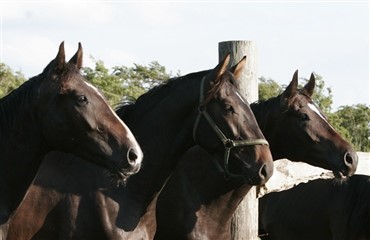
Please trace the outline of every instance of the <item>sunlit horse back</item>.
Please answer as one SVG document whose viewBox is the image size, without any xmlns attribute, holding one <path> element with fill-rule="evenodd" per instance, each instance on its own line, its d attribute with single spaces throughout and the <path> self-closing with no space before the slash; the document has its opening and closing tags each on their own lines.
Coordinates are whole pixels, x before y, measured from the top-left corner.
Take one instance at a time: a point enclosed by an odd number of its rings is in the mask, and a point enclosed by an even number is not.
<svg viewBox="0 0 370 240">
<path fill-rule="evenodd" d="M 311 98 L 314 91 L 315 83 L 315 78 L 312 73 L 308 82 L 302 89 L 298 89 L 298 71 L 296 71 L 291 82 L 282 94 L 268 100 L 252 104 L 251 107 L 255 115 L 260 127 L 270 144 L 272 154 L 274 159 L 288 158 L 289 160 L 305 162 L 309 164 L 327 169 L 332 170 L 335 176 L 340 178 L 354 174 L 357 168 L 358 158 L 351 145 L 338 134 L 330 124 L 328 120 Z"/>
<path fill-rule="evenodd" d="M 57 56 L 48 64 L 41 74 L 28 80 L 21 86 L 0 100 L 0 225 L 6 221 L 10 213 L 19 203 L 35 175 L 44 155 L 51 150 L 56 150 L 73 153 L 105 168 L 112 174 L 117 181 L 122 181 L 139 170 L 142 157 L 142 153 L 140 148 L 132 134 L 125 124 L 117 116 L 97 89 L 85 81 L 79 71 L 82 65 L 82 48 L 80 43 L 78 50 L 69 62 L 65 61 L 64 43 L 61 43 Z"/>
</svg>

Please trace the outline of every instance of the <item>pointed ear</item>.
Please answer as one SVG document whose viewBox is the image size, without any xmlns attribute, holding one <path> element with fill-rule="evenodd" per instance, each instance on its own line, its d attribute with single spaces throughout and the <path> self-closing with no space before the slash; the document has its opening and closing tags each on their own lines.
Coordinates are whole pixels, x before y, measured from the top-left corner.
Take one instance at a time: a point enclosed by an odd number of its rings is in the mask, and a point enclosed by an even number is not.
<svg viewBox="0 0 370 240">
<path fill-rule="evenodd" d="M 214 72 L 215 70 L 216 79 L 217 79 L 223 74 L 227 71 L 229 62 L 230 60 L 230 53 L 228 53 L 220 63 L 215 67 Z"/>
<path fill-rule="evenodd" d="M 56 69 L 58 70 L 62 70 L 64 68 L 65 62 L 65 56 L 64 41 L 60 44 L 58 53 L 55 59 L 54 60 L 56 65 Z"/>
<path fill-rule="evenodd" d="M 244 68 L 246 64 L 246 56 L 244 56 L 237 64 L 232 67 L 231 67 L 230 71 L 234 74 L 236 80 L 238 80 L 240 78 Z"/>
<path fill-rule="evenodd" d="M 311 97 L 314 91 L 315 85 L 315 77 L 313 73 L 312 72 L 309 80 L 305 86 L 303 88 L 307 93 L 310 97 Z"/>
<path fill-rule="evenodd" d="M 78 49 L 74 56 L 69 60 L 69 63 L 76 65 L 77 68 L 80 69 L 81 69 L 83 60 L 83 51 L 81 43 L 79 41 L 78 45 Z"/>
<path fill-rule="evenodd" d="M 220 63 L 212 70 L 210 72 L 207 76 L 207 81 L 209 85 L 210 83 L 210 88 L 211 90 L 213 85 L 214 86 L 220 82 L 222 78 L 220 77 L 228 70 L 228 66 L 230 59 L 230 53 L 228 53 Z"/>
<path fill-rule="evenodd" d="M 293 76 L 292 80 L 283 93 L 284 96 L 288 97 L 288 98 L 292 96 L 297 92 L 298 84 L 298 70 L 296 70 Z"/>
<path fill-rule="evenodd" d="M 295 95 L 297 91 L 298 85 L 298 70 L 296 70 L 293 76 L 292 80 L 283 93 L 282 92 L 280 103 L 281 101 L 281 106 L 284 107 L 288 106 L 289 102 L 289 98 Z"/>
</svg>

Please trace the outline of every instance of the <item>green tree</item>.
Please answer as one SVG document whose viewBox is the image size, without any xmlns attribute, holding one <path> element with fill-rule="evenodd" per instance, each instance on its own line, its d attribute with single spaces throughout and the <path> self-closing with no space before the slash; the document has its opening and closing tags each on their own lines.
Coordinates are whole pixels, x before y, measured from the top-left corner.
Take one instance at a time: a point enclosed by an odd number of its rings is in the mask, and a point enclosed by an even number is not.
<svg viewBox="0 0 370 240">
<path fill-rule="evenodd" d="M 123 66 L 123 65 L 114 67 L 110 70 L 106 68 L 103 61 L 99 60 L 95 62 L 95 68 L 93 69 L 88 67 L 83 69 L 83 73 L 87 80 L 89 81 L 100 89 L 112 105 L 116 105 L 124 100 L 135 99 L 153 87 L 160 84 L 171 77 L 172 74 L 166 72 L 166 68 L 155 61 L 152 62 L 147 66 L 136 64 L 132 67 Z"/>
<path fill-rule="evenodd" d="M 125 96 L 136 98 L 144 93 L 153 87 L 158 85 L 162 83 L 170 78 L 172 74 L 166 72 L 166 68 L 155 61 L 153 61 L 146 66 L 140 64 L 136 64 L 132 67 L 120 66 L 113 67 L 113 74 L 122 80 L 123 85 L 127 90 Z"/>
<path fill-rule="evenodd" d="M 329 118 L 333 124 L 333 127 L 339 131 L 348 141 L 352 143 L 357 151 L 361 151 L 370 152 L 370 108 L 364 104 L 358 104 L 351 106 L 342 106 L 334 113 L 329 116 Z"/>
<path fill-rule="evenodd" d="M 109 69 L 105 67 L 103 61 L 95 61 L 95 67 L 94 69 L 87 67 L 83 68 L 82 71 L 85 78 L 100 90 L 111 104 L 116 104 L 121 101 L 122 97 L 125 93 L 121 79 L 110 73 Z"/>
<path fill-rule="evenodd" d="M 266 100 L 270 98 L 278 96 L 283 91 L 283 87 L 273 80 L 271 78 L 267 79 L 263 76 L 259 78 L 258 90 L 258 94 L 259 100 Z"/>
<path fill-rule="evenodd" d="M 13 72 L 13 71 L 10 67 L 3 63 L 0 63 L 0 98 L 1 98 L 20 86 L 20 85 L 26 81 L 26 80 L 23 74 L 19 71 Z"/>
</svg>

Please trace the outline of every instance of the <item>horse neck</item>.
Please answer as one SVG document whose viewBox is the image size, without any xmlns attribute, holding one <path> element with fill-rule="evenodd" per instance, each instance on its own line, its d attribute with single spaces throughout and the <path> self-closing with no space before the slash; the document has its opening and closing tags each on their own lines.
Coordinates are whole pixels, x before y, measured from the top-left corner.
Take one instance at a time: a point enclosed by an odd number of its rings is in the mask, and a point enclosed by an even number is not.
<svg viewBox="0 0 370 240">
<path fill-rule="evenodd" d="M 176 165 L 177 161 L 184 151 L 194 144 L 192 136 L 193 124 L 196 114 L 196 110 L 199 103 L 199 99 L 200 79 L 191 78 L 189 79 L 183 79 L 173 84 L 168 94 L 160 99 L 157 99 L 155 105 L 150 98 L 145 99 L 153 105 L 149 108 L 145 108 L 145 103 L 138 100 L 135 107 L 131 107 L 125 116 L 121 116 L 136 137 L 145 155 L 142 168 L 139 173 L 131 177 L 127 184 L 127 189 L 131 194 L 136 195 L 144 208 L 149 204 L 153 197 L 161 188 L 173 169 Z M 179 95 L 184 92 L 185 94 Z"/>
<path fill-rule="evenodd" d="M 233 178 L 226 180 L 224 176 L 215 165 L 215 157 L 211 155 L 203 149 L 197 146 L 198 149 L 194 152 L 194 157 L 183 159 L 186 165 L 180 171 L 184 172 L 188 179 L 188 182 L 194 184 L 188 186 L 190 192 L 190 189 L 197 189 L 194 194 L 203 197 L 203 203 L 206 203 L 208 210 L 214 209 L 225 213 L 231 211 L 229 216 L 231 216 L 242 198 L 243 198 L 249 189 L 247 185 L 243 184 L 237 179 L 233 179 Z M 195 172 L 195 168 L 200 169 Z M 207 172 L 206 176 L 203 172 Z M 197 182 L 193 180 L 197 178 Z M 222 218 L 226 218 L 224 214 Z"/>
<path fill-rule="evenodd" d="M 41 137 L 39 126 L 36 120 L 35 111 L 39 80 L 35 79 L 31 79 L 4 98 L 0 100 L 0 150 L 1 154 L 0 163 L 0 173 L 2 184 L 13 188 L 12 192 L 25 182 L 31 182 L 37 170 L 37 166 L 40 162 L 42 155 L 46 150 Z M 22 181 L 20 181 L 20 176 L 22 176 Z"/>
<path fill-rule="evenodd" d="M 265 136 L 266 137 L 271 136 L 269 135 L 273 134 L 274 122 L 278 116 L 278 112 L 280 108 L 280 98 L 279 96 L 277 97 L 271 98 L 267 100 L 253 103 L 250 106 L 256 119 L 258 123 L 260 128 Z"/>
<path fill-rule="evenodd" d="M 275 145 L 278 144 L 278 139 L 275 138 L 276 133 L 275 132 L 276 128 L 279 127 L 279 117 L 281 113 L 280 110 L 280 96 L 276 96 L 278 97 L 271 98 L 267 100 L 253 103 L 250 106 L 254 114 L 260 128 L 263 134 L 270 145 L 270 149 L 273 156 L 274 160 L 285 157 L 278 154 L 279 150 L 275 148 Z"/>
<path fill-rule="evenodd" d="M 219 198 L 215 199 L 213 203 L 210 207 L 216 212 L 218 217 L 219 215 L 218 222 L 221 224 L 226 221 L 230 224 L 231 223 L 231 219 L 233 215 L 238 207 L 240 203 L 249 191 L 251 189 L 251 185 L 243 184 L 222 195 L 219 196 Z"/>
<path fill-rule="evenodd" d="M 191 186 L 197 188 L 202 180 L 207 183 L 200 188 L 199 189 L 196 197 L 203 194 L 204 195 L 203 204 L 203 209 L 212 215 L 215 223 L 220 224 L 231 221 L 231 219 L 239 204 L 248 192 L 250 190 L 251 186 L 243 184 L 236 179 L 225 180 L 224 175 L 216 170 L 216 175 L 208 174 L 205 180 L 204 172 L 209 172 L 208 169 L 215 168 L 214 161 L 212 156 L 208 155 L 207 157 L 208 162 L 206 167 L 202 174 L 199 174 L 199 180 L 197 186 Z M 192 180 L 191 181 L 195 183 L 197 182 Z"/>
<path fill-rule="evenodd" d="M 168 181 L 161 193 L 166 200 L 170 199 L 173 202 L 183 206 L 187 206 L 188 209 L 183 209 L 179 210 L 189 215 L 206 216 L 207 219 L 199 219 L 200 222 L 206 221 L 213 226 L 221 225 L 231 221 L 232 216 L 241 201 L 249 190 L 251 186 L 240 183 L 235 180 L 225 180 L 223 174 L 219 171 L 214 162 L 214 157 L 197 145 L 186 152 Z M 175 212 L 180 211 L 177 209 L 172 209 L 165 206 L 158 209 L 167 209 L 168 211 Z M 190 219 L 183 219 L 180 221 L 186 221 Z M 159 206 L 164 206 L 159 201 Z M 158 200 L 161 201 L 161 195 Z M 174 217 L 173 221 L 178 219 Z M 196 213 L 191 211 L 198 211 Z"/>
<path fill-rule="evenodd" d="M 198 196 L 193 197 L 198 197 L 203 194 L 207 191 L 211 191 L 209 195 L 204 197 L 204 198 L 201 210 L 207 213 L 205 214 L 212 217 L 208 220 L 213 222 L 213 224 L 220 225 L 226 223 L 230 224 L 232 217 L 240 203 L 251 188 L 250 185 L 233 182 L 235 180 L 225 180 L 223 176 L 212 179 L 209 180 L 208 188 L 207 186 L 199 191 Z M 217 186 L 217 189 L 212 190 L 212 186 Z M 202 213 L 196 213 L 202 215 Z"/>
</svg>

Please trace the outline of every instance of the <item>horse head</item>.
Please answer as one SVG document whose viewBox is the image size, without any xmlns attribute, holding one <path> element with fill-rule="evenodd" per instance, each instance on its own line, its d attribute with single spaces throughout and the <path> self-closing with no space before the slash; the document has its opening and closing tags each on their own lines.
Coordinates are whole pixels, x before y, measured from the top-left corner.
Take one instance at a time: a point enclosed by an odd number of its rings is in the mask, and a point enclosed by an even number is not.
<svg viewBox="0 0 370 240">
<path fill-rule="evenodd" d="M 227 68 L 231 55 L 227 55 L 210 73 L 203 78 L 201 83 L 199 112 L 195 123 L 193 135 L 196 142 L 214 156 L 216 165 L 221 172 L 223 172 L 226 178 L 239 178 L 248 184 L 255 185 L 263 184 L 269 179 L 272 174 L 273 168 L 272 157 L 267 143 L 257 123 L 248 103 L 237 90 L 237 84 L 236 80 L 239 76 L 246 60 L 244 57 L 230 73 Z M 198 134 L 201 130 L 203 134 Z"/>
<path fill-rule="evenodd" d="M 311 98 L 315 87 L 315 77 L 312 73 L 308 82 L 302 89 L 298 89 L 298 71 L 296 71 L 291 82 L 285 90 L 279 97 L 280 105 L 280 109 L 276 111 L 274 123 L 275 126 L 270 135 L 275 139 L 270 141 L 272 151 L 273 155 L 276 153 L 278 159 L 281 154 L 294 161 L 302 161 L 312 165 L 332 170 L 336 177 L 350 176 L 356 171 L 358 160 L 357 154 L 355 153 L 350 144 L 339 135 L 330 124 L 327 118 Z"/>
<path fill-rule="evenodd" d="M 40 87 L 39 102 L 39 106 L 37 115 L 40 119 L 42 131 L 46 144 L 53 150 L 69 152 L 106 168 L 120 180 L 125 179 L 130 175 L 136 173 L 140 168 L 141 161 L 143 157 L 142 152 L 132 133 L 112 109 L 104 98 L 95 87 L 88 83 L 80 73 L 83 55 L 81 43 L 76 53 L 67 63 L 65 59 L 64 43 L 61 43 L 56 58 L 52 60 L 40 75 L 42 82 Z"/>
</svg>

